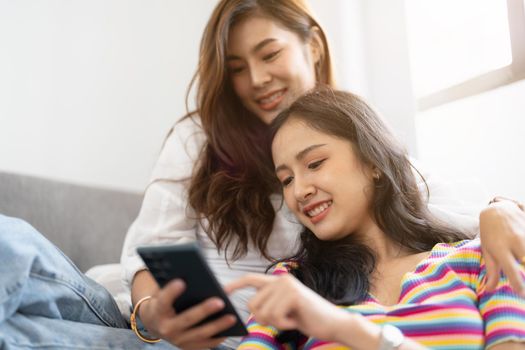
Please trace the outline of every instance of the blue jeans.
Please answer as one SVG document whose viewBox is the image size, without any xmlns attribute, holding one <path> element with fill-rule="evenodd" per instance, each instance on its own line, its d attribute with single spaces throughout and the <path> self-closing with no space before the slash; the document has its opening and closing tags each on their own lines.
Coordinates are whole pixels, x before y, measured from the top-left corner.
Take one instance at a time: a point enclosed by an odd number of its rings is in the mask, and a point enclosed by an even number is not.
<svg viewBox="0 0 525 350">
<path fill-rule="evenodd" d="M 101 286 L 81 273 L 67 257 L 55 246 L 28 224 L 21 220 L 0 215 L 0 349 L 151 349 L 160 350 L 177 348 L 165 342 L 150 345 L 139 340 L 130 329 L 109 292 Z"/>
</svg>

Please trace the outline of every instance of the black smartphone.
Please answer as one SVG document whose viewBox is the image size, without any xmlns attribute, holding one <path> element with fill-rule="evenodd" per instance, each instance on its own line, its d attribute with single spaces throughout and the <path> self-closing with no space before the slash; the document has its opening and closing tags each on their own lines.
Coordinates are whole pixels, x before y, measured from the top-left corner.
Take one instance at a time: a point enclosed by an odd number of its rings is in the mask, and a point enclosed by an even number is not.
<svg viewBox="0 0 525 350">
<path fill-rule="evenodd" d="M 215 314 L 211 315 L 195 326 L 197 326 L 216 319 L 227 314 L 231 314 L 235 316 L 237 320 L 232 327 L 217 334 L 213 337 L 245 336 L 247 332 L 245 325 L 206 262 L 196 243 L 159 246 L 146 246 L 137 248 L 137 251 L 161 288 L 174 279 L 181 279 L 186 283 L 186 288 L 182 295 L 177 298 L 173 305 L 176 311 L 179 313 L 211 297 L 219 297 L 224 301 L 225 307 L 220 311 Z"/>
</svg>

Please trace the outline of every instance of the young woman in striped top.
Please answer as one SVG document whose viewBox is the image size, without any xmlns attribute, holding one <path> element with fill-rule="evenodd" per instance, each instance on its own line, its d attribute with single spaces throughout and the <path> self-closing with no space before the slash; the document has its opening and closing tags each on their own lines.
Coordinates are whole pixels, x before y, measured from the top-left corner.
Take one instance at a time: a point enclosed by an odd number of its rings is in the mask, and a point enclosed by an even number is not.
<svg viewBox="0 0 525 350">
<path fill-rule="evenodd" d="M 418 190 L 415 174 L 404 149 L 398 143 L 378 116 L 363 100 L 352 94 L 323 88 L 303 96 L 273 121 L 272 155 L 277 176 L 282 185 L 285 203 L 304 226 L 301 236 L 301 247 L 296 255 L 277 264 L 273 275 L 250 274 L 227 286 L 230 292 L 248 286 L 255 287 L 257 293 L 248 304 L 253 314 L 248 326 L 250 334 L 243 341 L 240 348 L 275 349 L 301 348 L 306 349 L 332 349 L 344 347 L 355 349 L 501 349 L 525 349 L 525 299 L 514 292 L 506 278 L 501 277 L 495 291 L 487 291 L 486 266 L 478 240 L 468 240 L 464 233 L 434 218 L 429 212 Z"/>
</svg>

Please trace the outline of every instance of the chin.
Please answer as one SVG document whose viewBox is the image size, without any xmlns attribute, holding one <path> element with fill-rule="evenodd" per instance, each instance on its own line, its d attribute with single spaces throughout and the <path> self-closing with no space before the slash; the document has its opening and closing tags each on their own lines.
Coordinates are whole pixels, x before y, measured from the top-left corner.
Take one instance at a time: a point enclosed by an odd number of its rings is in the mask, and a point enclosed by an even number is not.
<svg viewBox="0 0 525 350">
<path fill-rule="evenodd" d="M 338 232 L 320 232 L 316 235 L 315 231 L 311 230 L 318 239 L 322 241 L 336 241 L 344 238 L 349 235 L 344 233 Z"/>
<path fill-rule="evenodd" d="M 275 119 L 277 115 L 272 115 L 270 116 L 266 116 L 262 118 L 260 118 L 265 124 L 270 125 L 274 119 Z"/>
<path fill-rule="evenodd" d="M 275 118 L 278 114 L 278 113 L 273 112 L 275 113 L 263 112 L 258 110 L 255 112 L 256 111 L 251 111 L 257 118 L 265 124 L 269 125 Z"/>
<path fill-rule="evenodd" d="M 322 241 L 333 241 L 339 239 L 336 235 L 329 233 L 325 233 L 319 232 L 321 233 L 315 233 L 315 231 L 312 231 L 317 238 Z"/>
</svg>

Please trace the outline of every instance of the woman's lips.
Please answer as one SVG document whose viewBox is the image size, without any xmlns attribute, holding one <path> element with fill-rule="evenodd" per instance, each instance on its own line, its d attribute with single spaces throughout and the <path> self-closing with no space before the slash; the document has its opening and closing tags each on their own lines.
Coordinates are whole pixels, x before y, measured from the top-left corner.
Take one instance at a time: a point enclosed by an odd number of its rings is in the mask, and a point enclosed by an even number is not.
<svg viewBox="0 0 525 350">
<path fill-rule="evenodd" d="M 330 200 L 331 201 L 327 201 L 313 205 L 307 207 L 303 209 L 303 213 L 308 217 L 313 224 L 316 224 L 325 218 L 328 214 L 331 209 L 332 203 L 334 203 Z"/>
<path fill-rule="evenodd" d="M 283 101 L 286 90 L 287 89 L 282 89 L 268 94 L 263 97 L 256 100 L 259 107 L 261 109 L 265 111 L 271 111 L 278 107 L 281 102 Z"/>
</svg>

